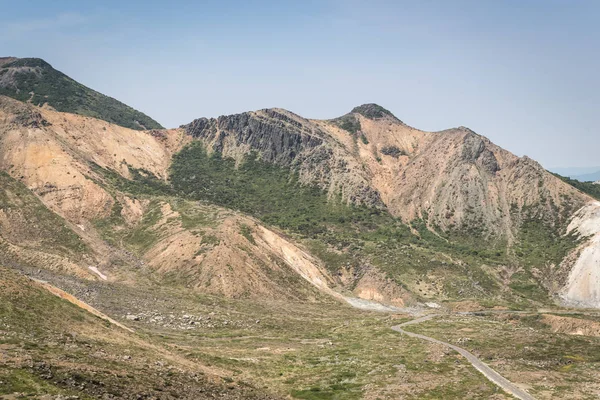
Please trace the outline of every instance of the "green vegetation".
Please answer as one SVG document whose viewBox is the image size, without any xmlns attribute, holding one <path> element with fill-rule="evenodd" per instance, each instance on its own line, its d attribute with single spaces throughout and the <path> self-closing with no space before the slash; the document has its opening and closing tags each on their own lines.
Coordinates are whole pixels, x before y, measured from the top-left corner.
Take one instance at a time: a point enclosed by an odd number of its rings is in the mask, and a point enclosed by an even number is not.
<svg viewBox="0 0 600 400">
<path fill-rule="evenodd" d="M 115 171 L 101 167 L 91 161 L 90 165 L 92 169 L 102 177 L 103 181 L 103 186 L 107 186 L 108 190 L 114 193 L 118 191 L 136 196 L 143 195 L 153 195 L 157 196 L 164 195 L 168 195 L 172 193 L 170 185 L 156 177 L 152 172 L 142 169 L 137 169 L 129 165 L 127 167 L 131 175 L 132 179 L 126 179 Z"/>
<path fill-rule="evenodd" d="M 361 131 L 361 125 L 359 120 L 352 114 L 348 114 L 341 117 L 331 120 L 332 123 L 345 130 L 352 134 L 355 134 Z"/>
<path fill-rule="evenodd" d="M 518 239 L 515 245 L 514 251 L 523 264 L 530 267 L 538 267 L 544 263 L 558 265 L 577 243 L 577 237 L 573 235 L 562 235 L 560 230 L 549 226 L 539 219 L 528 218 L 522 223 Z"/>
<path fill-rule="evenodd" d="M 539 314 L 508 314 L 483 314 L 479 316 L 456 316 L 436 319 L 408 327 L 408 330 L 458 345 L 478 355 L 480 359 L 514 382 L 531 385 L 530 394 L 542 398 L 544 393 L 552 393 L 552 398 L 595 398 L 595 390 L 588 386 L 591 382 L 595 382 L 600 371 L 600 338 L 574 334 L 560 333 L 544 322 L 544 316 Z M 541 373 L 544 377 L 543 381 L 539 379 Z"/>
<path fill-rule="evenodd" d="M 371 119 L 375 119 L 382 118 L 386 116 L 396 118 L 390 111 L 376 104 L 365 104 L 354 108 L 350 113 L 356 113 L 360 114 L 365 117 Z"/>
<path fill-rule="evenodd" d="M 244 224 L 240 226 L 240 232 L 251 244 L 256 245 L 256 242 L 252 234 L 252 232 L 251 228 L 247 225 Z"/>
<path fill-rule="evenodd" d="M 288 169 L 258 160 L 254 154 L 250 156 L 236 168 L 234 159 L 222 158 L 221 153 L 215 152 L 209 156 L 200 142 L 194 142 L 175 155 L 171 169 L 170 181 L 176 194 L 186 197 L 208 202 L 244 212 L 257 217 L 270 224 L 308 235 L 324 233 L 332 226 L 344 226 L 348 223 L 357 223 L 357 229 L 366 230 L 374 226 L 372 219 L 378 217 L 387 218 L 387 213 L 374 209 L 347 206 L 338 200 L 330 200 L 319 188 L 299 184 L 297 176 Z"/>
<path fill-rule="evenodd" d="M 0 209 L 5 217 L 4 223 L 9 227 L 5 239 L 9 241 L 35 243 L 35 248 L 41 248 L 48 252 L 74 256 L 76 258 L 88 249 L 81 238 L 72 231 L 61 217 L 51 211 L 28 189 L 21 183 L 0 170 Z M 53 190 L 50 186 L 45 190 Z"/>
<path fill-rule="evenodd" d="M 399 156 L 406 155 L 406 153 L 402 150 L 396 146 L 386 146 L 381 148 L 380 152 L 385 155 L 392 156 L 390 157 L 398 158 Z"/>
<path fill-rule="evenodd" d="M 177 358 L 170 355 L 171 349 L 157 347 L 158 340 L 146 334 L 132 334 L 56 296 L 24 276 L 0 265 L 0 345 L 2 352 L 0 359 L 0 398 L 16 399 L 23 398 L 78 398 L 82 400 L 104 398 L 163 398 L 167 392 L 169 397 L 198 399 L 217 398 L 224 399 L 257 398 L 255 391 L 246 386 L 218 383 L 188 363 L 180 363 Z M 116 284 L 112 286 L 94 286 L 98 291 L 102 292 L 109 305 L 102 305 L 114 315 L 122 315 L 111 307 L 134 307 L 144 295 L 149 296 L 153 304 L 156 300 L 156 288 L 147 286 L 130 296 L 134 286 Z M 84 288 L 91 288 L 91 282 L 80 281 Z M 169 307 L 172 311 L 177 303 L 170 303 Z"/>
<path fill-rule="evenodd" d="M 466 393 L 472 393 L 472 398 L 487 398 L 494 393 L 494 388 L 464 360 L 454 355 L 437 359 L 429 356 L 430 347 L 422 341 L 397 334 L 389 327 L 403 321 L 378 313 L 367 313 L 352 309 L 338 303 L 329 304 L 325 308 L 321 303 L 269 302 L 257 302 L 250 300 L 219 299 L 203 296 L 188 299 L 176 294 L 168 300 L 190 314 L 203 315 L 212 312 L 214 328 L 183 331 L 167 330 L 155 330 L 152 334 L 162 333 L 159 340 L 171 348 L 177 348 L 188 360 L 233 372 L 229 381 L 238 382 L 249 381 L 278 395 L 301 399 L 328 399 L 351 400 L 363 398 L 367 393 L 374 398 L 388 399 L 395 398 L 430 398 L 463 399 Z M 397 382 L 406 379 L 411 380 L 416 377 L 423 377 L 432 383 L 424 386 L 416 383 L 398 387 Z M 139 329 L 150 330 L 150 326 L 141 324 Z M 152 296 L 166 297 L 158 291 Z M 222 318 L 230 322 L 226 325 L 221 324 Z"/>
<path fill-rule="evenodd" d="M 568 177 L 564 177 L 558 174 L 553 174 L 565 182 L 583 192 L 600 201 L 600 185 L 592 182 L 582 182 L 575 179 L 572 179 Z"/>
<path fill-rule="evenodd" d="M 4 65 L 0 69 L 0 83 L 3 77 L 8 77 L 4 84 L 0 84 L 0 95 L 4 95 L 40 106 L 47 103 L 58 111 L 78 114 L 100 119 L 132 129 L 161 129 L 161 125 L 146 115 L 112 98 L 95 91 L 75 81 L 64 74 L 56 70 L 49 64 L 41 59 L 31 58 L 23 58 Z"/>
<path fill-rule="evenodd" d="M 558 263 L 577 242 L 574 237 L 560 235 L 560 225 L 531 218 L 524 222 L 516 248 L 507 251 L 507 243 L 501 240 L 480 240 L 488 233 L 477 230 L 475 221 L 469 231 L 457 228 L 445 233 L 426 224 L 428 217 L 414 221 L 408 226 L 382 210 L 344 204 L 337 198 L 330 198 L 317 187 L 301 185 L 293 171 L 260 161 L 255 155 L 250 155 L 236 167 L 235 160 L 224 158 L 217 151 L 209 155 L 200 142 L 193 142 L 174 157 L 169 179 L 175 194 L 188 198 L 206 201 L 249 214 L 296 235 L 335 273 L 344 267 L 357 267 L 364 263 L 375 265 L 401 286 L 408 287 L 426 298 L 442 295 L 452 298 L 496 298 L 500 295 L 513 307 L 524 307 L 531 299 L 548 304 L 550 300 L 538 280 L 529 271 L 533 269 L 543 270 L 550 263 Z M 505 266 L 515 270 L 521 266 L 526 268 L 524 273 L 514 275 L 513 292 L 502 292 L 500 272 Z"/>
</svg>

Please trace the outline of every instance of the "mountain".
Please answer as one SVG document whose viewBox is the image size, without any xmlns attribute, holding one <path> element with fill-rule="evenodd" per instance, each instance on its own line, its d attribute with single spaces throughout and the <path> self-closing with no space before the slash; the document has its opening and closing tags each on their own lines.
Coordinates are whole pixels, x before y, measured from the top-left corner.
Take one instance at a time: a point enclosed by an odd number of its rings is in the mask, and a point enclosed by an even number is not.
<svg viewBox="0 0 600 400">
<path fill-rule="evenodd" d="M 578 175 L 571 177 L 573 178 L 583 182 L 594 182 L 600 180 L 600 170 L 593 173 L 587 174 Z"/>
<path fill-rule="evenodd" d="M 358 297 L 398 306 L 429 300 L 455 300 L 462 297 L 491 298 L 510 303 L 548 302 L 566 292 L 572 261 L 566 256 L 578 246 L 575 236 L 564 236 L 573 214 L 593 200 L 527 158 L 518 158 L 464 127 L 438 132 L 424 132 L 408 126 L 379 105 L 363 105 L 334 120 L 309 120 L 282 109 L 269 109 L 210 119 L 202 118 L 174 130 L 135 131 L 98 120 L 39 108 L 1 97 L 2 121 L 0 148 L 0 167 L 31 190 L 48 208 L 66 220 L 91 250 L 85 257 L 109 276 L 124 272 L 114 268 L 116 257 L 132 268 L 140 261 L 158 276 L 221 295 L 234 297 L 255 296 L 306 299 L 341 290 Z M 83 276 L 94 276 L 90 269 L 80 264 L 68 268 Z M 227 215 L 231 209 L 244 214 Z M 287 260 L 290 251 L 299 254 Z M 423 269 L 432 273 L 423 278 Z"/>
<path fill-rule="evenodd" d="M 95 91 L 75 81 L 61 72 L 54 69 L 50 64 L 39 58 L 23 58 L 5 57 L 0 59 L 0 94 L 39 106 L 47 105 L 58 111 L 78 114 L 101 119 L 121 126 L 139 130 L 146 129 L 158 129 L 162 128 L 160 124 L 146 115 L 112 98 Z"/>
<path fill-rule="evenodd" d="M 578 180 L 582 182 L 591 182 L 596 181 L 600 179 L 600 167 L 581 167 L 577 168 L 551 168 L 550 171 L 565 177 Z"/>
<path fill-rule="evenodd" d="M 382 106 L 367 103 L 331 120 L 312 120 L 278 108 L 195 120 L 176 129 L 132 129 L 99 119 L 0 95 L 0 380 L 0 395 L 24 392 L 114 398 L 359 398 L 368 392 L 370 398 L 427 397 L 463 398 L 466 390 L 476 398 L 489 398 L 494 392 L 484 380 L 451 357 L 412 338 L 398 339 L 390 328 L 397 317 L 444 310 L 444 321 L 427 323 L 427 328 L 444 335 L 460 334 L 457 343 L 471 342 L 463 337 L 487 334 L 468 344 L 478 351 L 489 343 L 511 340 L 533 350 L 499 362 L 515 369 L 513 380 L 539 381 L 539 371 L 529 372 L 543 348 L 545 359 L 560 367 L 560 377 L 549 376 L 549 381 L 575 389 L 596 378 L 593 339 L 559 336 L 542 321 L 562 319 L 538 316 L 537 309 L 561 309 L 565 306 L 599 308 L 600 203 L 594 199 L 596 185 L 554 176 L 528 157 L 517 157 L 464 126 L 431 133 L 408 126 Z M 577 354 L 573 371 L 564 368 L 563 354 Z M 458 367 L 469 378 L 459 382 L 447 370 Z M 571 317 L 570 323 L 592 332 L 595 326 Z M 425 387 L 423 379 L 452 388 Z M 498 339 L 508 328 L 515 329 L 514 337 Z M 470 331 L 455 329 L 466 317 Z M 482 311 L 482 315 L 456 314 L 452 311 Z M 502 315 L 509 308 L 531 313 Z M 398 386 L 394 382 L 400 376 L 411 377 Z M 400 356 L 403 366 L 390 373 Z M 496 348 L 485 360 L 500 357 Z"/>
<path fill-rule="evenodd" d="M 248 152 L 254 152 L 260 160 L 293 170 L 298 176 L 299 182 L 318 186 L 331 197 L 339 196 L 344 203 L 382 208 L 407 223 L 421 219 L 430 227 L 438 228 L 445 232 L 481 229 L 485 235 L 511 240 L 524 216 L 522 210 L 559 208 L 554 217 L 559 218 L 563 211 L 572 212 L 588 200 L 549 174 L 536 162 L 526 157 L 518 158 L 467 128 L 461 127 L 440 132 L 426 132 L 407 126 L 388 112 L 370 113 L 363 110 L 385 110 L 379 106 L 370 104 L 358 107 L 345 116 L 329 121 L 308 120 L 284 110 L 272 109 L 210 119 L 199 119 L 182 127 L 187 134 L 202 142 L 209 152 L 217 152 L 240 163 L 247 157 Z"/>
<path fill-rule="evenodd" d="M 597 183 L 593 182 L 589 182 L 581 181 L 567 177 L 562 176 L 557 174 L 554 174 L 559 178 L 570 185 L 596 199 L 596 200 L 600 200 L 600 187 Z"/>
</svg>

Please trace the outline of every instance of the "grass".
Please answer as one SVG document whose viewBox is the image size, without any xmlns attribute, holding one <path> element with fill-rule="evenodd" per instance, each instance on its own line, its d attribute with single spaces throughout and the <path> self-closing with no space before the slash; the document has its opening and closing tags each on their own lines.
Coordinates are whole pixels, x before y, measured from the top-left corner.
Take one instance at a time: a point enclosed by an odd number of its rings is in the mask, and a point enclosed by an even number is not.
<svg viewBox="0 0 600 400">
<path fill-rule="evenodd" d="M 48 209 L 34 194 L 21 183 L 0 170 L 0 207 L 6 217 L 6 222 L 10 228 L 5 235 L 5 239 L 10 242 L 23 243 L 29 243 L 30 248 L 41 249 L 53 254 L 68 255 L 78 259 L 81 254 L 87 252 L 88 248 L 78 235 L 76 235 L 62 218 Z"/>
<path fill-rule="evenodd" d="M 217 383 L 214 379 L 207 379 L 204 373 L 167 349 L 158 347 L 155 340 L 144 334 L 132 334 L 110 324 L 66 301 L 55 296 L 13 271 L 0 266 L 0 343 L 2 350 L 0 361 L 0 397 L 14 394 L 16 398 L 47 394 L 69 398 L 74 395 L 81 399 L 104 398 L 159 398 L 167 394 L 174 398 L 256 398 L 255 391 L 251 388 Z M 132 290 L 116 285 L 110 288 L 105 300 L 112 304 L 117 300 L 133 299 L 126 294 Z M 144 291 L 156 301 L 153 291 L 144 286 Z M 129 308 L 139 296 L 134 296 L 133 301 L 122 305 Z M 82 282 L 88 289 L 91 283 Z"/>
<path fill-rule="evenodd" d="M 594 385 L 600 369 L 600 338 L 595 337 L 577 336 L 553 332 L 552 328 L 541 322 L 541 316 L 536 314 L 524 315 L 508 314 L 475 317 L 449 316 L 429 321 L 410 327 L 409 330 L 456 344 L 472 352 L 511 381 L 533 386 L 530 392 L 534 395 L 544 393 L 543 398 L 595 398 Z M 543 380 L 539 380 L 540 374 L 544 376 Z"/>
<path fill-rule="evenodd" d="M 172 330 L 141 323 L 135 328 L 157 338 L 165 346 L 178 349 L 188 360 L 232 372 L 227 380 L 237 382 L 249 382 L 280 395 L 303 399 L 360 399 L 368 392 L 375 398 L 398 398 L 415 392 L 435 398 L 435 393 L 448 393 L 447 399 L 460 398 L 467 392 L 484 399 L 494 391 L 479 374 L 458 358 L 453 356 L 433 359 L 428 354 L 431 348 L 427 343 L 400 335 L 391 330 L 390 326 L 401 321 L 382 314 L 359 312 L 341 304 L 331 304 L 326 307 L 320 304 L 287 302 L 221 299 L 202 295 L 195 297 L 163 289 L 152 292 L 154 297 L 171 299 L 164 307 L 177 314 L 180 308 L 193 315 L 211 315 L 213 327 L 187 331 Z M 422 377 L 437 384 L 420 387 L 417 383 L 386 393 L 388 389 L 407 377 L 414 379 Z M 169 308 L 170 303 L 178 305 L 174 311 Z M 229 325 L 223 326 L 223 320 L 229 321 Z M 444 390 L 453 385 L 454 391 Z M 403 369 L 405 375 L 397 375 Z"/>
</svg>

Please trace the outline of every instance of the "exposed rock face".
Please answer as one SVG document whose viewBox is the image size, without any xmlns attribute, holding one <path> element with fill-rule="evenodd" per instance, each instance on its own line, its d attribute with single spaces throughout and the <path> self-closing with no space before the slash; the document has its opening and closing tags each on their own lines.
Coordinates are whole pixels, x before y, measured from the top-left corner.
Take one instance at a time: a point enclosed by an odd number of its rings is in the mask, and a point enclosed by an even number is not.
<svg viewBox="0 0 600 400">
<path fill-rule="evenodd" d="M 344 200 L 352 203 L 386 207 L 392 214 L 406 221 L 423 218 L 431 225 L 445 230 L 476 226 L 487 235 L 503 236 L 510 241 L 519 222 L 519 213 L 524 207 L 545 209 L 572 210 L 579 208 L 589 199 L 548 173 L 539 165 L 526 157 L 519 158 L 493 144 L 486 138 L 464 127 L 434 133 L 419 131 L 404 124 L 386 109 L 374 104 L 367 104 L 355 108 L 343 117 L 328 121 L 307 120 L 285 110 L 270 109 L 210 119 L 201 118 L 183 127 L 187 134 L 204 142 L 210 151 L 218 151 L 241 162 L 247 153 L 256 152 L 262 160 L 298 171 L 302 183 L 318 185 L 333 195 L 341 194 Z"/>
<path fill-rule="evenodd" d="M 577 212 L 568 228 L 568 232 L 577 234 L 582 238 L 586 238 L 583 244 L 576 250 L 571 258 L 567 258 L 564 262 L 570 271 L 567 282 L 562 291 L 561 296 L 568 305 L 581 307 L 600 308 L 600 202 L 594 202 L 585 206 Z"/>
<path fill-rule="evenodd" d="M 326 130 L 310 121 L 284 110 L 276 109 L 267 109 L 259 111 L 208 119 L 202 118 L 194 121 L 182 128 L 192 137 L 203 141 L 210 151 L 217 151 L 240 162 L 251 152 L 257 153 L 262 160 L 289 168 L 298 173 L 302 183 L 315 184 L 333 195 L 341 195 L 343 199 L 349 202 L 371 206 L 381 206 L 382 202 L 377 192 L 370 187 L 368 175 L 361 167 L 360 161 L 349 155 L 351 150 L 332 139 Z"/>
<path fill-rule="evenodd" d="M 323 133 L 316 131 L 304 120 L 300 117 L 276 110 L 263 110 L 256 113 L 246 113 L 228 116 L 222 116 L 216 119 L 210 119 L 202 118 L 194 121 L 185 128 L 193 137 L 212 141 L 213 150 L 222 152 L 233 142 L 246 145 L 249 151 L 256 151 L 260 153 L 263 160 L 285 166 L 291 166 L 303 150 L 311 150 L 323 144 Z"/>
<path fill-rule="evenodd" d="M 165 177 L 172 153 L 178 149 L 184 138 L 179 131 L 161 136 L 146 132 L 131 130 L 96 119 L 71 114 L 61 113 L 25 104 L 0 95 L 0 167 L 36 193 L 49 208 L 76 224 L 106 215 L 110 212 L 114 198 L 96 183 L 98 179 L 90 168 L 90 161 L 128 177 L 128 165 L 147 170 L 159 177 Z"/>
</svg>

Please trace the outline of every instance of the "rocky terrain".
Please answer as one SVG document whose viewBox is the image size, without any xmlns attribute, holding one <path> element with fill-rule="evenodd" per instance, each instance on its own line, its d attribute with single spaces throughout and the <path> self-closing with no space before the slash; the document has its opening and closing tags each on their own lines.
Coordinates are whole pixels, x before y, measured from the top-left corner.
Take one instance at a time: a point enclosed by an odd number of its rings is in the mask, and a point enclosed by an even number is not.
<svg viewBox="0 0 600 400">
<path fill-rule="evenodd" d="M 126 120 L 114 120 L 103 101 L 88 103 L 99 109 L 65 109 L 52 102 L 53 94 L 33 91 L 22 99 L 24 76 L 31 73 L 40 91 L 46 78 L 77 86 L 41 60 L 4 58 L 0 63 L 0 117 L 0 284 L 7 287 L 0 310 L 0 363 L 6 372 L 0 378 L 12 385 L 1 394 L 27 393 L 114 398 L 292 397 L 303 398 L 393 398 L 391 377 L 406 380 L 393 388 L 409 398 L 430 390 L 451 398 L 472 389 L 473 398 L 489 397 L 494 389 L 465 364 L 409 338 L 410 348 L 401 346 L 402 368 L 388 354 L 392 320 L 420 313 L 515 309 L 536 313 L 539 308 L 573 307 L 600 308 L 598 261 L 598 205 L 595 188 L 550 174 L 531 158 L 515 156 L 465 127 L 430 133 L 410 127 L 378 104 L 366 104 L 332 120 L 310 120 L 283 109 L 268 109 L 215 118 L 201 118 L 175 129 L 163 129 L 125 113 Z M 542 320 L 514 322 L 523 330 L 531 326 L 557 339 L 573 334 L 596 338 L 597 323 L 588 319 L 570 320 L 545 312 Z M 64 312 L 74 326 L 65 330 L 31 318 L 20 321 L 27 309 L 44 314 L 47 321 L 58 321 Z M 109 378 L 109 362 L 117 363 L 117 379 L 134 363 L 129 387 Z M 61 337 L 86 337 L 74 347 L 79 359 L 68 361 Z M 561 379 L 574 379 L 574 371 L 560 369 L 548 387 L 554 395 Z M 596 368 L 596 360 L 586 358 L 579 378 L 588 383 Z M 415 370 L 448 388 L 425 386 Z M 26 334 L 28 325 L 50 336 Z M 598 393 L 590 383 L 580 393 Z M 562 369 L 564 358 L 549 355 Z M 483 327 L 496 322 L 468 320 Z M 52 348 L 35 348 L 46 339 Z M 112 348 L 108 355 L 99 355 L 105 345 Z M 59 95 L 77 96 L 62 87 Z M 73 382 L 77 369 L 87 371 Z M 351 309 L 378 310 L 384 315 Z"/>
<path fill-rule="evenodd" d="M 189 136 L 203 141 L 208 149 L 241 162 L 249 152 L 256 152 L 262 160 L 292 169 L 298 173 L 300 182 L 319 186 L 331 196 L 340 195 L 346 202 L 384 208 L 407 223 L 419 218 L 444 231 L 479 226 L 491 235 L 511 240 L 522 218 L 524 209 L 539 208 L 541 212 L 552 209 L 553 217 L 559 221 L 563 213 L 571 213 L 587 202 L 588 198 L 557 179 L 528 157 L 519 158 L 496 146 L 487 139 L 464 127 L 434 133 L 421 131 L 407 126 L 386 110 L 376 105 L 371 104 L 358 107 L 345 116 L 329 121 L 308 120 L 284 110 L 270 109 L 212 119 L 200 118 L 182 127 Z"/>
</svg>

